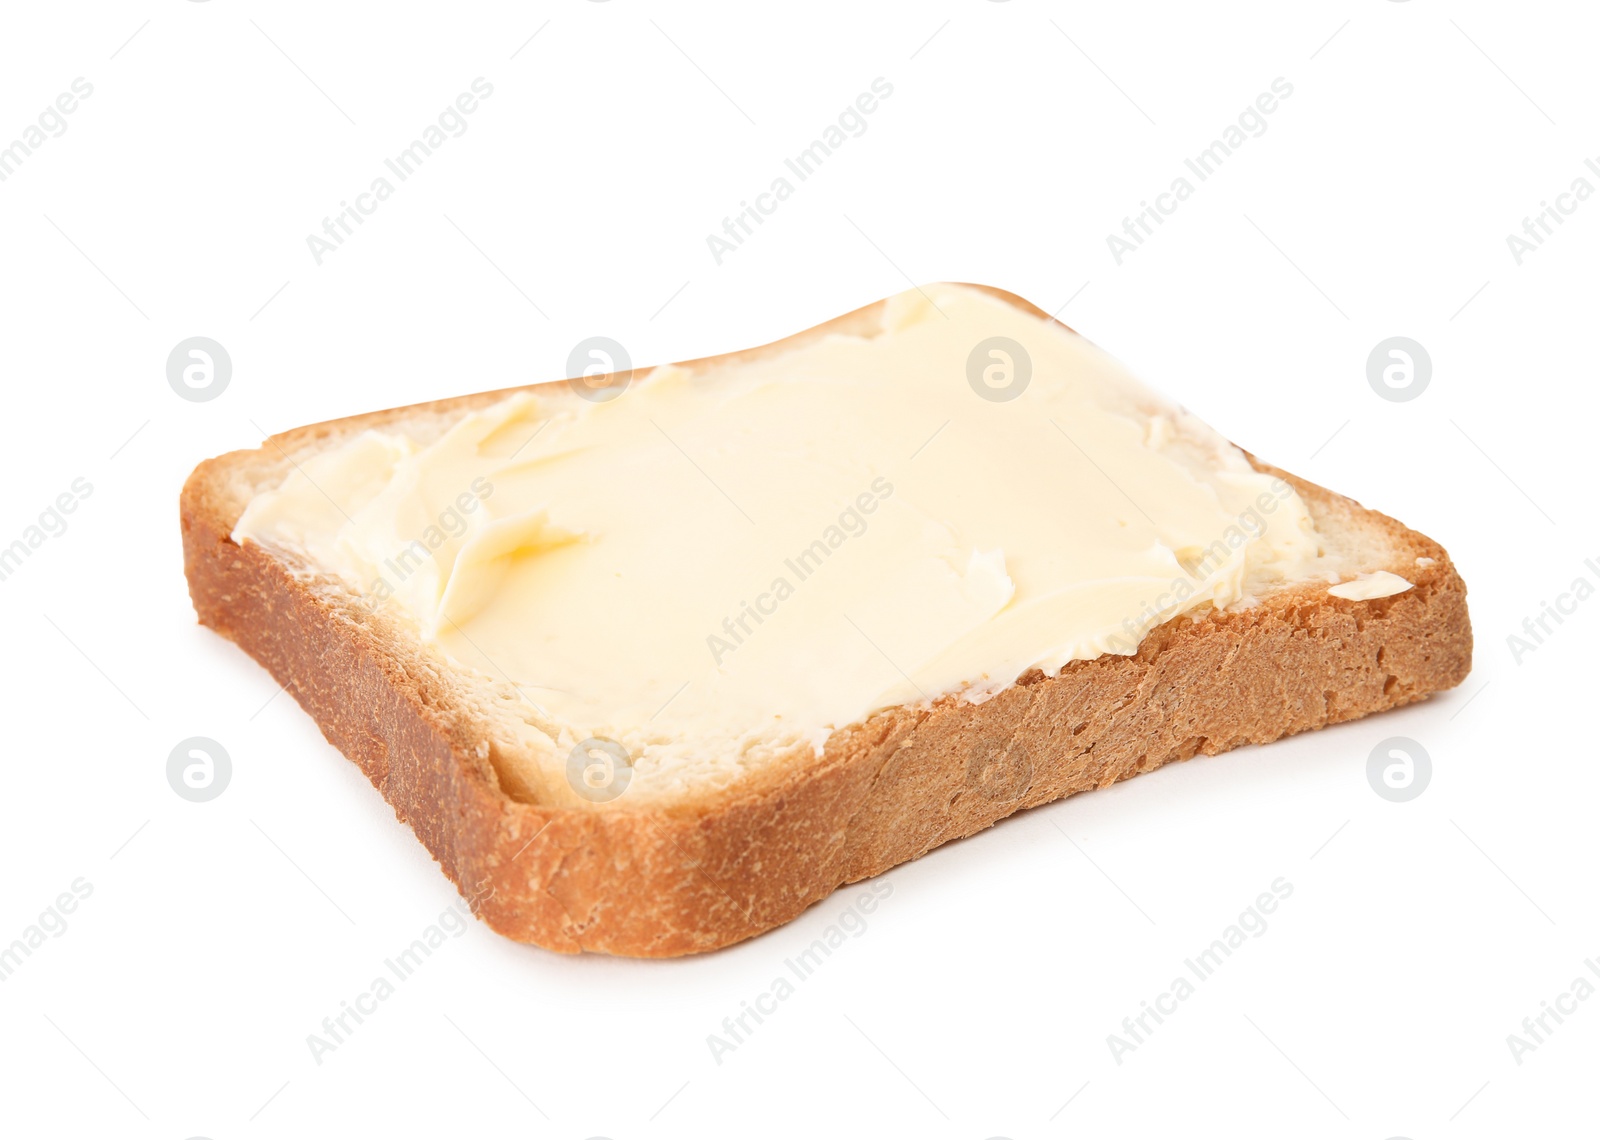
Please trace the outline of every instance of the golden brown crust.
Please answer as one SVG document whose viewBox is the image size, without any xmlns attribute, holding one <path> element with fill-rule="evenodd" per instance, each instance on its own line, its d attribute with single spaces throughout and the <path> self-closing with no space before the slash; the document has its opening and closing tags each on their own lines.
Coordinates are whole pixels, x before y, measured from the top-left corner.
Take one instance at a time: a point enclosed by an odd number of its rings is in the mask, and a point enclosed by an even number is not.
<svg viewBox="0 0 1600 1140">
<path fill-rule="evenodd" d="M 831 735 L 823 756 L 700 803 L 658 808 L 591 810 L 522 802 L 503 791 L 482 727 L 463 709 L 431 659 L 398 651 L 394 639 L 256 545 L 237 546 L 229 536 L 244 504 L 238 470 L 288 464 L 281 456 L 351 430 L 390 421 L 412 407 L 301 428 L 272 438 L 264 448 L 202 462 L 186 483 L 180 501 L 186 572 L 198 617 L 259 660 L 314 718 L 329 741 L 357 763 L 454 881 L 480 917 L 505 936 L 556 950 L 661 958 L 723 947 L 787 922 L 843 884 L 870 877 L 1021 810 L 1146 772 L 1171 761 L 1271 740 L 1412 702 L 1461 682 L 1470 667 L 1472 642 L 1464 585 L 1442 547 L 1383 515 L 1262 463 L 1294 484 L 1319 522 L 1365 529 L 1389 555 L 1367 569 L 1391 569 L 1415 583 L 1410 591 L 1371 601 L 1339 600 L 1318 583 L 1273 595 L 1252 609 L 1175 619 L 1149 633 L 1135 655 L 1071 663 L 1054 679 L 1033 674 L 979 706 L 946 697 L 931 708 L 899 707 Z M 875 313 L 876 304 L 798 335 L 843 329 Z M 418 407 L 451 412 L 489 401 L 498 392 Z M 987 290 L 1043 317 L 1019 297 Z"/>
</svg>

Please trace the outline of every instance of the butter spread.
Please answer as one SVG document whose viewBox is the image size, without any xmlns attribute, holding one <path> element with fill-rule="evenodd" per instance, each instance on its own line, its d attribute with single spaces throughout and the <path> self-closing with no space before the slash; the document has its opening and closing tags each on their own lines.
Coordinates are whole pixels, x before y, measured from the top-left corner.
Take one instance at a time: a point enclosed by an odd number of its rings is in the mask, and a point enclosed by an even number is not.
<svg viewBox="0 0 1600 1140">
<path fill-rule="evenodd" d="M 827 334 L 743 359 L 643 371 L 617 398 L 590 402 L 558 384 L 516 394 L 432 430 L 370 429 L 300 460 L 278 487 L 256 494 L 237 523 L 233 538 L 287 551 L 336 577 L 463 666 L 513 685 L 535 711 L 536 745 L 558 764 L 579 740 L 618 740 L 634 759 L 636 779 L 668 780 L 685 767 L 746 766 L 801 747 L 820 749 L 830 732 L 886 707 L 958 694 L 982 701 L 1036 668 L 1052 676 L 1070 661 L 1134 652 L 1148 629 L 1183 613 L 1250 604 L 1277 586 L 1349 573 L 1320 544 L 1305 504 L 1286 482 L 1254 470 L 1241 452 L 1196 418 L 1152 392 L 1086 339 L 972 287 L 938 284 L 890 298 L 875 331 Z M 1391 574 L 1332 587 L 1339 596 L 1379 596 Z"/>
<path fill-rule="evenodd" d="M 1350 580 L 1329 587 L 1328 594 L 1349 600 L 1370 600 L 1395 595 L 1411 588 L 1413 583 L 1387 570 L 1361 574 Z"/>
</svg>

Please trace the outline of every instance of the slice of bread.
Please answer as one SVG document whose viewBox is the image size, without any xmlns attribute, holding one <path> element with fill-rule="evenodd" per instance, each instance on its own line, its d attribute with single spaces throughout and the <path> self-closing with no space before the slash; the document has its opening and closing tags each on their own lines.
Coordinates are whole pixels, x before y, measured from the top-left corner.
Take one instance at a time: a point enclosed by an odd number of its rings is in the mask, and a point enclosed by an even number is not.
<svg viewBox="0 0 1600 1140">
<path fill-rule="evenodd" d="M 554 731 L 512 679 L 456 661 L 390 608 L 375 606 L 345 579 L 296 551 L 232 538 L 247 506 L 312 460 L 374 429 L 429 444 L 471 412 L 495 405 L 517 390 L 501 390 L 310 425 L 271 437 L 262 447 L 201 462 L 185 484 L 180 503 L 187 578 L 198 618 L 259 660 L 315 719 L 329 741 L 359 765 L 484 920 L 503 935 L 559 951 L 662 957 L 715 949 L 785 923 L 842 885 L 867 878 L 1017 812 L 1203 753 L 1210 755 L 1400 706 L 1460 683 L 1470 668 L 1472 642 L 1463 582 L 1441 546 L 1380 513 L 1248 457 L 1250 466 L 1288 481 L 1304 503 L 1320 542 L 1353 577 L 1396 574 L 1411 588 L 1365 601 L 1330 594 L 1327 578 L 1284 583 L 1235 605 L 1189 611 L 1148 630 L 1134 652 L 1067 661 L 1052 676 L 1036 668 L 975 700 L 957 694 L 881 709 L 829 734 L 818 748 L 788 749 L 765 763 L 720 774 L 686 766 L 677 778 L 601 804 L 563 793 L 528 757 L 530 739 L 547 743 Z M 832 334 L 869 337 L 883 326 L 885 300 L 768 346 L 679 365 L 686 376 L 764 361 Z M 979 286 L 973 288 L 1046 322 L 1046 314 L 1008 293 Z"/>
</svg>

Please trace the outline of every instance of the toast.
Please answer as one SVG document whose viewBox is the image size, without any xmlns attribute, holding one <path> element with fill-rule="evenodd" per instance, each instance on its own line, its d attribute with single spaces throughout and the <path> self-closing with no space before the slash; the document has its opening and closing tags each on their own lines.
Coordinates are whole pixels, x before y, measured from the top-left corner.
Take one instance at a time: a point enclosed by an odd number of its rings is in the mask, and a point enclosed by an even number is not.
<svg viewBox="0 0 1600 1140">
<path fill-rule="evenodd" d="M 639 729 L 626 748 L 553 712 L 467 638 L 464 603 L 411 604 L 360 584 L 311 555 L 312 543 L 260 541 L 242 519 L 310 485 L 353 527 L 356 521 L 306 473 L 375 440 L 406 440 L 406 454 L 429 448 L 467 421 L 536 399 L 530 422 L 574 421 L 630 385 L 715 384 L 824 345 L 867 342 L 899 319 L 909 294 L 875 303 L 765 347 L 589 382 L 588 393 L 566 381 L 471 395 L 301 427 L 197 466 L 179 501 L 186 573 L 198 620 L 238 644 L 271 672 L 413 829 L 478 915 L 502 935 L 555 950 L 661 958 L 719 948 L 781 925 L 833 892 L 1026 809 L 1192 757 L 1278 738 L 1410 703 L 1460 683 L 1470 668 L 1472 640 L 1463 582 L 1441 546 L 1387 517 L 1238 451 L 1242 471 L 1282 482 L 1327 573 L 1255 581 L 1243 560 L 1210 578 L 1223 593 L 1122 627 L 1134 632 L 1063 651 L 1046 663 L 999 652 L 978 683 L 970 653 L 953 667 L 966 686 L 945 684 L 936 666 L 903 670 L 882 693 L 838 681 L 829 709 L 860 709 L 782 736 L 736 723 L 717 742 L 642 730 L 643 715 L 617 714 Z M 916 291 L 929 303 L 978 295 L 1077 343 L 1076 335 L 1024 300 L 991 287 L 946 285 Z M 1062 475 L 1064 501 L 1102 475 L 1139 514 L 1145 511 L 1091 455 L 1096 445 L 1054 426 L 1087 461 Z M 635 779 L 613 797 L 590 795 L 582 757 L 612 763 L 593 750 L 611 748 Z M 726 680 L 728 645 L 745 655 L 743 609 L 725 639 L 713 629 L 707 677 Z M 544 519 L 516 541 L 568 551 L 576 540 Z M 696 716 L 743 709 L 747 691 L 711 687 Z M 975 557 L 961 588 L 983 575 L 1006 573 Z M 504 568 L 503 542 L 472 565 Z M 349 528 L 330 514 L 323 527 L 346 544 Z M 273 534 L 299 534 L 292 508 Z M 432 578 L 419 597 L 454 596 Z M 577 452 L 540 451 L 536 463 Z"/>
</svg>

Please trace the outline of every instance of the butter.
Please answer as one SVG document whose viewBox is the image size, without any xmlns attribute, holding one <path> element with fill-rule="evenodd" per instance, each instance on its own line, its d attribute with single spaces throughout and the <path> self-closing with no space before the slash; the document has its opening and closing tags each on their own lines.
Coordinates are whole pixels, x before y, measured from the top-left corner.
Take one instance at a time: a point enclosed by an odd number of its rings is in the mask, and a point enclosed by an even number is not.
<svg viewBox="0 0 1600 1140">
<path fill-rule="evenodd" d="M 616 739 L 634 758 L 634 787 L 658 786 L 822 746 L 830 733 L 886 707 L 955 695 L 981 702 L 1035 669 L 1054 676 L 1069 662 L 1134 652 L 1147 630 L 1176 616 L 1248 603 L 1284 584 L 1344 575 L 1320 544 L 1306 506 L 1286 482 L 1254 470 L 1240 451 L 1196 418 L 1150 391 L 1089 341 L 970 287 L 939 284 L 891 298 L 871 335 L 828 335 L 739 363 L 655 367 L 607 403 L 581 400 L 560 384 L 514 395 L 415 439 L 400 428 L 364 432 L 302 462 L 276 487 L 252 498 L 232 537 L 284 551 L 330 572 L 459 665 L 512 683 L 536 712 L 530 750 L 552 772 L 579 740 Z M 986 376 L 1013 379 L 1014 393 L 978 393 L 968 359 L 996 337 L 1020 344 L 1025 362 L 989 353 Z M 1376 574 L 1331 591 L 1385 589 Z"/>
<path fill-rule="evenodd" d="M 1330 595 L 1350 600 L 1370 600 L 1394 595 L 1412 588 L 1412 583 L 1399 576 L 1387 571 L 1379 571 L 1360 575 L 1355 578 L 1329 587 L 1328 591 Z"/>
</svg>

